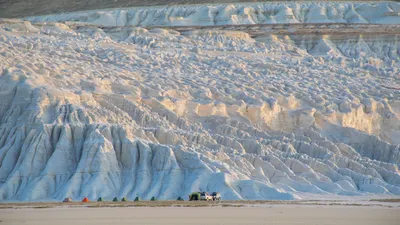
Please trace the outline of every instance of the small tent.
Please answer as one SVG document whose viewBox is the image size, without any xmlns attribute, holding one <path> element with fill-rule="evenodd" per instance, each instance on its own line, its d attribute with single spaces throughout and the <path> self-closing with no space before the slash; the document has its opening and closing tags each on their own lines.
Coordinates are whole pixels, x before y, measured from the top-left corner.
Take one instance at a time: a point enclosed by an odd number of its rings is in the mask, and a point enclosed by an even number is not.
<svg viewBox="0 0 400 225">
<path fill-rule="evenodd" d="M 183 201 L 185 200 L 181 197 L 179 197 L 178 196 L 177 201 Z"/>
<path fill-rule="evenodd" d="M 117 197 L 116 196 L 113 200 L 113 202 L 118 202 L 119 201 Z"/>
<path fill-rule="evenodd" d="M 86 196 L 82 201 L 83 202 L 89 202 L 89 200 Z"/>
<path fill-rule="evenodd" d="M 72 199 L 68 197 L 64 199 L 63 202 L 72 202 Z"/>
<path fill-rule="evenodd" d="M 97 201 L 99 202 L 103 202 L 103 198 L 101 197 L 99 197 Z"/>
<path fill-rule="evenodd" d="M 140 201 L 140 199 L 141 198 L 137 197 L 133 200 L 136 201 Z"/>
<path fill-rule="evenodd" d="M 189 200 L 191 201 L 195 201 L 200 200 L 200 196 L 201 196 L 199 192 L 194 192 L 190 195 L 189 196 Z"/>
<path fill-rule="evenodd" d="M 126 197 L 123 197 L 121 201 L 124 202 L 128 201 L 127 200 Z"/>
<path fill-rule="evenodd" d="M 153 197 L 149 200 L 152 201 L 157 201 L 157 198 L 155 197 Z"/>
</svg>

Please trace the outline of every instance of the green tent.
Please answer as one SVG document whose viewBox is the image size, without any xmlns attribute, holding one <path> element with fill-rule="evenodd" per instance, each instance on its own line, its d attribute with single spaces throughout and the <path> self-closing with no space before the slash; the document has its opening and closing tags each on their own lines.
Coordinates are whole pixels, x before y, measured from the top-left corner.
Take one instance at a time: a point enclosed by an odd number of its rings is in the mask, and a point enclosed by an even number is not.
<svg viewBox="0 0 400 225">
<path fill-rule="evenodd" d="M 179 197 L 178 196 L 177 201 L 183 201 L 185 200 L 181 197 Z"/>
<path fill-rule="evenodd" d="M 127 200 L 126 197 L 123 197 L 121 201 L 124 202 L 128 201 Z"/>
<path fill-rule="evenodd" d="M 140 201 L 140 199 L 141 198 L 137 197 L 133 200 L 136 201 Z"/>
<path fill-rule="evenodd" d="M 99 197 L 97 201 L 99 202 L 103 202 L 103 198 L 101 197 Z"/>
<path fill-rule="evenodd" d="M 152 197 L 150 201 L 157 201 L 157 198 L 156 197 Z"/>
<path fill-rule="evenodd" d="M 201 194 L 198 192 L 193 192 L 193 193 L 189 195 L 189 200 L 192 201 L 200 200 L 200 198 Z"/>
<path fill-rule="evenodd" d="M 113 202 L 118 202 L 119 201 L 117 197 L 116 196 L 113 200 Z"/>
</svg>

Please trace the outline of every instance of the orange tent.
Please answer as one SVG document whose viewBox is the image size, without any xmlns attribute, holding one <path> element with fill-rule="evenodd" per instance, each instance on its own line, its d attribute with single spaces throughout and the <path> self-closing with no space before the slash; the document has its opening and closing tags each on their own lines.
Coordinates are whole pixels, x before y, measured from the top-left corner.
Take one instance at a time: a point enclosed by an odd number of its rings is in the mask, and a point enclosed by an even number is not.
<svg viewBox="0 0 400 225">
<path fill-rule="evenodd" d="M 82 201 L 83 202 L 89 202 L 89 200 L 86 196 Z"/>
</svg>

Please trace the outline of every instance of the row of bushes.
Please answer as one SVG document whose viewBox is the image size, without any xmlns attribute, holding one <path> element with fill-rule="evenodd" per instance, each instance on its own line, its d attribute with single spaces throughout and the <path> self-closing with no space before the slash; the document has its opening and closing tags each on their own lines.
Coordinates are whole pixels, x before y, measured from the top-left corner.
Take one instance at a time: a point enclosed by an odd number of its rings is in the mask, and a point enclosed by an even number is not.
<svg viewBox="0 0 400 225">
<path fill-rule="evenodd" d="M 62 201 L 65 202 L 72 202 L 72 199 L 70 198 L 66 198 Z M 105 200 L 101 197 L 100 196 L 97 200 L 97 202 L 102 202 Z M 125 197 L 124 196 L 121 200 L 121 202 L 126 202 L 129 200 Z M 82 201 L 83 202 L 89 202 L 89 200 L 86 196 Z M 116 197 L 111 201 L 115 202 L 119 202 L 119 199 Z M 156 201 L 159 200 L 155 197 L 153 197 L 149 200 L 152 201 Z M 179 197 L 178 196 L 177 201 L 183 201 L 185 200 L 181 197 Z M 133 200 L 136 201 L 140 201 L 142 200 L 138 197 L 137 197 Z"/>
<path fill-rule="evenodd" d="M 121 202 L 126 202 L 128 201 L 126 197 L 123 197 L 121 200 Z M 105 200 L 101 197 L 99 197 L 97 201 L 100 202 L 104 201 Z M 155 197 L 153 197 L 149 200 L 152 201 L 156 201 L 159 200 Z M 120 200 L 116 197 L 111 201 L 116 202 L 117 202 Z M 138 197 L 137 197 L 133 200 L 136 201 L 140 201 L 142 200 Z"/>
<path fill-rule="evenodd" d="M 156 201 L 159 200 L 155 197 L 153 197 L 149 200 L 152 201 Z M 183 201 L 184 199 L 182 197 L 178 197 L 177 200 L 178 201 Z M 117 197 L 116 196 L 113 200 L 113 202 L 117 202 L 119 201 Z M 120 200 L 123 202 L 124 202 L 128 201 L 125 197 Z M 140 201 L 142 200 L 138 197 L 137 197 L 133 200 L 136 201 Z M 96 201 L 100 202 L 103 201 L 103 198 L 101 197 Z"/>
</svg>

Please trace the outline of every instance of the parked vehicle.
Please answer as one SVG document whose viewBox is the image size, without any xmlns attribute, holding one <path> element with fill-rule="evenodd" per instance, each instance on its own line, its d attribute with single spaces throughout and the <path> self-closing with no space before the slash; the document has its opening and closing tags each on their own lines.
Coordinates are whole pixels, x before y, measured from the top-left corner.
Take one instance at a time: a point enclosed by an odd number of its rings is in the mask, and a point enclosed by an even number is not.
<svg viewBox="0 0 400 225">
<path fill-rule="evenodd" d="M 219 201 L 221 200 L 221 196 L 219 192 L 214 192 L 211 194 L 210 194 L 207 192 L 194 192 L 189 195 L 189 201 L 196 201 L 200 200 L 207 201 Z"/>
<path fill-rule="evenodd" d="M 214 192 L 213 191 L 212 196 L 213 201 L 220 201 L 221 200 L 221 196 L 219 192 Z"/>
<path fill-rule="evenodd" d="M 200 199 L 204 201 L 211 201 L 213 200 L 213 196 L 211 195 L 207 192 L 201 192 L 200 195 Z"/>
</svg>

